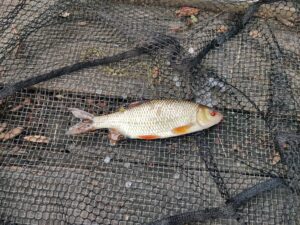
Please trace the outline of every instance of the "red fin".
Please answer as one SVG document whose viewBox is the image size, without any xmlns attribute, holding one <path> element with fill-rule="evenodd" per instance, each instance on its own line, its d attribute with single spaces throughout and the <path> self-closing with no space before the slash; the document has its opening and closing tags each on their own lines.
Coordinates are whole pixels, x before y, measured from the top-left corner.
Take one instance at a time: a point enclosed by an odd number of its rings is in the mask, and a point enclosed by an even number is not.
<svg viewBox="0 0 300 225">
<path fill-rule="evenodd" d="M 189 130 L 192 126 L 192 124 L 187 124 L 189 125 L 186 125 L 178 127 L 172 129 L 172 132 L 176 134 L 185 134 L 189 132 Z"/>
<path fill-rule="evenodd" d="M 161 138 L 159 137 L 161 136 L 154 135 L 142 135 L 138 136 L 139 139 L 148 140 L 152 140 Z"/>
</svg>

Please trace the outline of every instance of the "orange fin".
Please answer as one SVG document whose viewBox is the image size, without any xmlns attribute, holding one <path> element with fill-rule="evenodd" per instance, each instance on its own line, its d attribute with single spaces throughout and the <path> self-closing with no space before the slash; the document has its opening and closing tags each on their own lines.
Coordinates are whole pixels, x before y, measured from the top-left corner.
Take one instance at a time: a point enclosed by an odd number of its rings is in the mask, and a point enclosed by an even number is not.
<svg viewBox="0 0 300 225">
<path fill-rule="evenodd" d="M 157 135 L 141 135 L 137 137 L 140 139 L 147 140 L 151 140 L 158 139 L 161 137 Z"/>
<path fill-rule="evenodd" d="M 189 132 L 189 130 L 192 126 L 192 124 L 188 124 L 183 126 L 177 127 L 172 129 L 172 132 L 179 135 L 181 134 L 185 134 Z"/>
</svg>

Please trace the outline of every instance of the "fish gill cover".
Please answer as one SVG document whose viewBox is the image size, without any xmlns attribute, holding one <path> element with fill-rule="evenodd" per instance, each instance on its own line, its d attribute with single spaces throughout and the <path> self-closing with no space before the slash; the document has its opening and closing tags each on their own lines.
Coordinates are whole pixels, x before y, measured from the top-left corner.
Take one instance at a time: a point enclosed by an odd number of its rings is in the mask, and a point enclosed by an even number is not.
<svg viewBox="0 0 300 225">
<path fill-rule="evenodd" d="M 298 1 L 254 0 L 235 1 L 231 0 L 116 0 L 110 1 L 70 0 L 2 0 L 0 7 L 0 224 L 153 224 L 159 225 L 166 224 L 300 224 L 300 19 L 300 5 Z M 76 108 L 97 116 L 125 110 L 134 102 L 154 99 L 167 99 L 186 100 L 205 105 L 223 114 L 223 122 L 198 132 L 164 139 L 150 140 L 124 139 L 111 146 L 108 130 L 102 129 L 73 136 L 67 134 L 68 129 L 80 121 L 70 113 L 69 108 Z"/>
</svg>

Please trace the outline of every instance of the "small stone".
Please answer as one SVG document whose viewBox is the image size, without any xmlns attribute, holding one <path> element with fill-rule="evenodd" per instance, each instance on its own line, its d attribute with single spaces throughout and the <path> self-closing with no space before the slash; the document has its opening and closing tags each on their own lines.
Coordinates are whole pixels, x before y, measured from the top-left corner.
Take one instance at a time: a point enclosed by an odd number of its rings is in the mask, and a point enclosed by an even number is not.
<svg viewBox="0 0 300 225">
<path fill-rule="evenodd" d="M 87 25 L 87 22 L 85 21 L 79 21 L 78 24 L 79 26 L 83 26 Z"/>
<path fill-rule="evenodd" d="M 173 177 L 175 178 L 173 179 L 179 179 L 180 178 L 180 174 L 176 173 L 175 173 Z"/>
<path fill-rule="evenodd" d="M 111 159 L 109 156 L 106 156 L 104 160 L 104 161 L 106 164 L 110 163 Z"/>
<path fill-rule="evenodd" d="M 127 188 L 130 188 L 132 184 L 132 182 L 131 181 L 127 181 L 125 184 L 126 189 Z"/>
<path fill-rule="evenodd" d="M 194 48 L 190 47 L 188 50 L 188 51 L 190 54 L 194 54 L 195 52 Z"/>
<path fill-rule="evenodd" d="M 181 82 L 178 81 L 174 84 L 178 87 L 182 86 L 181 85 Z"/>
<path fill-rule="evenodd" d="M 127 214 L 124 215 L 124 220 L 127 221 L 129 220 L 129 215 Z"/>
<path fill-rule="evenodd" d="M 211 83 L 214 81 L 214 78 L 211 77 L 207 80 Z"/>
<path fill-rule="evenodd" d="M 178 76 L 174 76 L 173 81 L 175 82 L 179 81 L 179 77 Z"/>
<path fill-rule="evenodd" d="M 66 11 L 62 13 L 61 16 L 61 17 L 65 18 L 70 16 L 70 13 Z"/>
<path fill-rule="evenodd" d="M 212 86 L 218 86 L 219 83 L 217 81 L 213 81 L 215 82 L 212 82 Z"/>
<path fill-rule="evenodd" d="M 270 164 L 275 165 L 281 160 L 280 154 L 279 156 L 279 153 L 275 153 L 272 159 L 272 163 Z"/>
<path fill-rule="evenodd" d="M 129 168 L 130 167 L 130 163 L 124 163 L 124 166 L 125 168 Z"/>
<path fill-rule="evenodd" d="M 102 94 L 103 91 L 101 89 L 97 89 L 96 92 L 96 94 Z"/>
</svg>

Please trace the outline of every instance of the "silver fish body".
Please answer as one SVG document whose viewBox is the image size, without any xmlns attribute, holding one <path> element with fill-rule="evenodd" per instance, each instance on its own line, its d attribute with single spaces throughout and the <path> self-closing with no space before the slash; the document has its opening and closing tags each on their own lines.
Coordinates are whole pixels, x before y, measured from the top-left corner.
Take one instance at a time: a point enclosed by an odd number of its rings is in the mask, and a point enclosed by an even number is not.
<svg viewBox="0 0 300 225">
<path fill-rule="evenodd" d="M 75 116 L 83 119 L 87 119 L 92 122 L 86 131 L 106 128 L 114 130 L 128 138 L 139 139 L 155 139 L 172 137 L 187 134 L 206 129 L 220 122 L 223 118 L 222 114 L 206 106 L 200 105 L 193 102 L 181 100 L 151 100 L 137 105 L 133 107 L 110 114 L 96 117 L 90 114 L 84 114 L 85 112 L 75 109 L 71 110 Z M 77 132 L 79 125 L 75 125 L 75 128 L 70 128 L 69 134 L 77 134 Z M 79 133 L 83 133 L 82 128 Z"/>
</svg>

